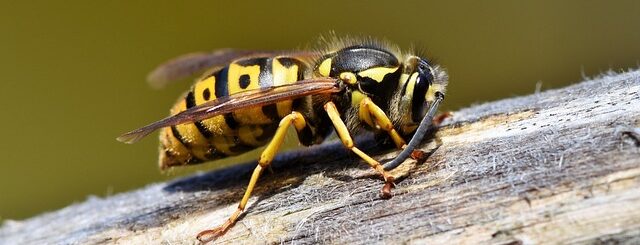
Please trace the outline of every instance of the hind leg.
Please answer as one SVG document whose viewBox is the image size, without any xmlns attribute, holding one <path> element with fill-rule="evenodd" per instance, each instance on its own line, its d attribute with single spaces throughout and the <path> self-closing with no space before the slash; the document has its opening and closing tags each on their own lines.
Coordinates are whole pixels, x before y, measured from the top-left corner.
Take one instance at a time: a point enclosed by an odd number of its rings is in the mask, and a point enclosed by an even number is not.
<svg viewBox="0 0 640 245">
<path fill-rule="evenodd" d="M 237 222 L 238 218 L 244 211 L 247 203 L 258 180 L 265 168 L 270 167 L 273 159 L 277 153 L 285 138 L 288 129 L 290 125 L 294 126 L 299 133 L 302 130 L 306 127 L 306 122 L 302 114 L 294 111 L 290 114 L 282 118 L 276 131 L 272 139 L 262 153 L 258 161 L 258 165 L 254 170 L 244 195 L 235 212 L 229 217 L 225 223 L 213 229 L 202 231 L 197 235 L 197 239 L 203 242 L 209 242 L 221 236 L 233 226 Z"/>
</svg>

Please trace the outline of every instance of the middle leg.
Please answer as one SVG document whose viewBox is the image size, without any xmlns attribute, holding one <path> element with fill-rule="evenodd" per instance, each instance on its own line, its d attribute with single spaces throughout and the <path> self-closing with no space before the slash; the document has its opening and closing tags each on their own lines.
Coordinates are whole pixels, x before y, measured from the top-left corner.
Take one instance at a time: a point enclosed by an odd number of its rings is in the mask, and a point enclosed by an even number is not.
<svg viewBox="0 0 640 245">
<path fill-rule="evenodd" d="M 374 169 L 382 175 L 385 181 L 385 184 L 382 190 L 382 197 L 387 198 L 391 197 L 391 189 L 394 184 L 394 178 L 390 174 L 385 171 L 383 167 L 380 163 L 363 152 L 355 146 L 353 140 L 350 135 L 346 126 L 340 117 L 340 115 L 334 103 L 332 102 L 328 102 L 323 106 L 333 124 L 336 131 L 344 146 L 356 154 L 361 158 Z"/>
</svg>

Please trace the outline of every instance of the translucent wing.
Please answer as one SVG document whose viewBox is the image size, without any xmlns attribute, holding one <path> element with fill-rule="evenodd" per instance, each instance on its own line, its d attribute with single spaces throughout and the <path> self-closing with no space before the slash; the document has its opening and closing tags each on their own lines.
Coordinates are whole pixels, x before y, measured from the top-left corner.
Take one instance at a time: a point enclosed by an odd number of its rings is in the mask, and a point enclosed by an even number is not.
<svg viewBox="0 0 640 245">
<path fill-rule="evenodd" d="M 170 126 L 197 121 L 228 113 L 240 109 L 259 106 L 302 97 L 307 95 L 333 93 L 340 91 L 338 87 L 336 79 L 328 78 L 306 79 L 293 84 L 291 84 L 261 89 L 251 90 L 235 94 L 195 106 L 174 115 L 140 128 L 124 134 L 117 138 L 117 140 L 126 143 L 134 143 L 154 131 L 160 128 Z"/>
<path fill-rule="evenodd" d="M 161 88 L 172 82 L 192 76 L 202 72 L 206 70 L 213 69 L 224 66 L 237 59 L 244 58 L 266 56 L 284 55 L 302 58 L 311 57 L 316 53 L 309 51 L 275 51 L 222 49 L 211 52 L 203 52 L 186 54 L 170 60 L 160 65 L 147 75 L 147 82 L 154 88 Z"/>
</svg>

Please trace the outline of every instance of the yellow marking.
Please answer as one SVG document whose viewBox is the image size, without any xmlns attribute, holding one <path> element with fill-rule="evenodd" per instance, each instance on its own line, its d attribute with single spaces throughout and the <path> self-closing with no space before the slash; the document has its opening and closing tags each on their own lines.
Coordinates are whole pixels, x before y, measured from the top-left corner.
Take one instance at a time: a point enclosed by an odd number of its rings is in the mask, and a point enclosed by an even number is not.
<svg viewBox="0 0 640 245">
<path fill-rule="evenodd" d="M 208 101 L 214 100 L 216 99 L 215 92 L 215 76 L 211 76 L 203 80 L 198 81 L 194 86 L 193 93 L 194 91 L 195 104 L 198 105 Z M 209 95 L 209 99 L 205 100 L 203 95 L 205 90 L 208 90 Z"/>
<path fill-rule="evenodd" d="M 350 72 L 342 72 L 341 74 L 340 72 L 339 78 L 343 81 L 348 84 L 353 85 L 357 84 L 357 79 L 356 75 Z"/>
<path fill-rule="evenodd" d="M 404 73 L 400 75 L 399 85 L 398 88 L 404 88 L 404 84 L 408 81 L 406 80 L 411 76 L 408 74 L 404 74 Z"/>
<path fill-rule="evenodd" d="M 272 64 L 273 86 L 279 86 L 294 83 L 298 80 L 298 65 L 293 65 L 288 68 L 282 65 L 277 58 L 274 58 Z"/>
<path fill-rule="evenodd" d="M 353 107 L 359 106 L 361 101 L 365 98 L 367 98 L 368 97 L 359 91 L 353 91 L 351 94 L 351 103 Z"/>
<path fill-rule="evenodd" d="M 248 90 L 256 89 L 260 89 L 259 81 L 260 69 L 260 65 L 243 66 L 233 63 L 229 65 L 228 80 L 228 89 L 230 95 Z M 264 115 L 260 106 L 255 108 L 251 108 L 235 111 L 233 115 L 236 121 L 240 124 L 264 124 L 271 123 L 271 119 Z M 243 75 L 248 75 L 250 80 L 249 84 L 244 90 L 240 86 L 240 77 Z"/>
<path fill-rule="evenodd" d="M 415 85 L 416 78 L 417 79 L 418 74 L 417 72 L 412 74 L 407 82 L 408 82 L 405 92 L 404 97 L 407 97 L 412 98 Z"/>
<path fill-rule="evenodd" d="M 273 86 L 278 86 L 295 83 L 298 79 L 298 71 L 299 67 L 295 64 L 288 68 L 282 65 L 277 58 L 274 58 L 272 64 Z M 286 101 L 277 103 L 277 112 L 280 117 L 284 117 L 291 113 L 292 109 L 291 104 L 292 106 L 292 101 Z"/>
<path fill-rule="evenodd" d="M 215 76 L 211 76 L 207 78 L 199 81 L 194 85 L 194 92 L 195 104 L 199 105 L 203 103 L 217 99 L 216 94 L 215 86 L 216 80 Z M 212 118 L 206 119 L 201 121 L 204 127 L 215 136 L 226 135 L 234 135 L 237 133 L 227 126 L 224 119 L 224 116 L 220 115 Z M 203 94 L 205 89 L 209 89 L 209 100 L 204 100 Z"/>
<path fill-rule="evenodd" d="M 228 85 L 229 95 L 233 94 L 247 90 L 255 89 L 259 89 L 260 87 L 259 83 L 260 67 L 259 65 L 246 66 L 242 66 L 235 63 L 231 63 L 228 70 Z M 249 85 L 244 89 L 240 87 L 240 77 L 243 75 L 248 75 L 250 79 Z"/>
<path fill-rule="evenodd" d="M 401 103 L 409 103 L 411 100 L 413 95 L 413 91 L 415 86 L 415 82 L 419 73 L 415 72 L 409 75 L 407 74 L 402 74 L 401 77 L 401 81 L 404 81 L 400 86 L 404 87 L 406 83 L 406 88 L 405 88 L 403 97 L 401 99 Z M 417 127 L 417 125 L 403 125 L 400 129 L 402 132 L 407 133 L 414 132 Z M 408 113 L 404 113 L 403 120 L 410 120 L 410 114 Z M 410 108 L 412 107 L 407 107 Z"/>
<path fill-rule="evenodd" d="M 276 104 L 277 108 L 277 112 L 279 116 L 279 117 L 283 117 L 292 112 L 292 101 L 284 101 Z"/>
<path fill-rule="evenodd" d="M 395 72 L 400 68 L 398 67 L 389 68 L 387 67 L 374 67 L 376 68 L 372 68 L 359 72 L 358 75 L 362 77 L 368 77 L 378 82 L 382 82 L 384 78 L 387 74 L 390 74 Z"/>
<path fill-rule="evenodd" d="M 332 63 L 332 58 L 327 58 L 329 59 L 326 59 L 319 65 L 318 70 L 319 74 L 324 77 L 329 77 Z"/>
<path fill-rule="evenodd" d="M 395 129 L 391 121 L 382 109 L 373 103 L 369 97 L 363 99 L 360 105 L 359 110 L 359 115 L 360 119 L 368 124 L 374 128 L 376 128 L 376 124 L 381 129 L 387 132 L 396 145 L 397 148 L 401 149 L 407 144 L 404 140 L 400 135 Z M 375 125 L 373 121 L 373 120 L 375 120 Z"/>
<path fill-rule="evenodd" d="M 208 141 L 199 131 L 196 126 L 192 123 L 187 123 L 183 124 L 176 125 L 176 128 L 182 137 L 182 139 L 187 145 L 193 155 L 200 159 L 207 159 L 206 154 L 208 150 L 209 146 Z M 171 114 L 175 114 L 182 111 L 186 110 L 186 104 L 185 100 L 181 100 L 171 109 Z"/>
<path fill-rule="evenodd" d="M 243 126 L 238 129 L 238 135 L 240 140 L 248 145 L 255 146 L 255 147 L 263 145 L 263 142 L 259 142 L 256 138 L 261 136 L 264 132 L 263 128 L 259 126 Z"/>
<path fill-rule="evenodd" d="M 217 136 L 227 135 L 226 136 L 236 135 L 237 132 L 230 128 L 228 126 L 226 123 L 223 115 L 219 115 L 208 119 L 202 120 L 201 122 L 206 129 L 213 134 L 214 137 Z"/>
</svg>

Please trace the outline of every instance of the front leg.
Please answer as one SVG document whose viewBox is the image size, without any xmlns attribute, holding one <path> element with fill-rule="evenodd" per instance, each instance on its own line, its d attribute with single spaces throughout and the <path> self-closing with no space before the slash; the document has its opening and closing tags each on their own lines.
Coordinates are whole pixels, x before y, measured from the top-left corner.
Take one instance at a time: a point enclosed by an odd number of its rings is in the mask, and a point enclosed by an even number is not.
<svg viewBox="0 0 640 245">
<path fill-rule="evenodd" d="M 366 97 L 360 102 L 359 113 L 359 118 L 373 128 L 379 128 L 387 132 L 395 144 L 398 149 L 403 149 L 407 146 L 406 142 L 395 129 L 394 126 L 389 118 L 382 109 L 375 104 L 370 98 Z M 433 120 L 433 125 L 437 127 L 447 118 L 451 117 L 451 112 L 446 112 L 436 116 Z M 423 160 L 425 157 L 425 152 L 419 149 L 416 149 L 411 153 L 410 157 L 415 160 Z"/>
<path fill-rule="evenodd" d="M 391 189 L 394 184 L 394 178 L 384 170 L 383 166 L 378 162 L 356 147 L 355 146 L 353 140 L 348 131 L 348 129 L 340 117 L 340 115 L 334 103 L 333 102 L 329 102 L 324 105 L 324 108 L 333 124 L 336 131 L 344 146 L 355 153 L 374 169 L 382 175 L 385 181 L 385 184 L 382 190 L 382 197 L 387 198 L 391 197 Z"/>
<path fill-rule="evenodd" d="M 366 97 L 360 102 L 359 111 L 359 118 L 370 126 L 374 128 L 378 127 L 382 130 L 387 132 L 398 149 L 403 149 L 406 145 L 405 141 L 395 129 L 391 121 L 382 109 L 375 104 L 370 98 Z"/>
</svg>

